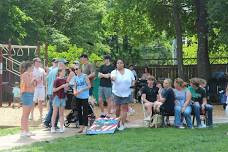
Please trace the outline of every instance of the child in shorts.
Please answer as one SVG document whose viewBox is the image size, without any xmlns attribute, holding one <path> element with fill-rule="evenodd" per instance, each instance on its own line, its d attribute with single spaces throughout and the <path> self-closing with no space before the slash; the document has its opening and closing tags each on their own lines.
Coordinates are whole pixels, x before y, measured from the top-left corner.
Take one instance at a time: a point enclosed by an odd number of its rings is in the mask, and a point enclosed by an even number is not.
<svg viewBox="0 0 228 152">
<path fill-rule="evenodd" d="M 13 103 L 12 108 L 13 108 L 17 105 L 18 108 L 22 107 L 21 106 L 21 102 L 20 97 L 21 97 L 19 85 L 19 82 L 15 82 L 15 86 L 14 86 L 12 91 L 13 95 Z"/>
<path fill-rule="evenodd" d="M 64 121 L 64 111 L 66 103 L 65 104 L 66 93 L 65 95 L 65 90 L 68 86 L 68 83 L 66 82 L 65 75 L 65 70 L 63 69 L 58 69 L 58 75 L 55 81 L 54 80 L 53 97 L 54 97 L 53 102 L 53 109 L 52 122 L 51 133 L 55 133 L 56 131 L 54 126 L 55 126 L 56 117 L 59 110 L 60 125 L 60 129 L 59 132 L 62 133 L 64 132 L 64 127 L 63 129 Z"/>
</svg>

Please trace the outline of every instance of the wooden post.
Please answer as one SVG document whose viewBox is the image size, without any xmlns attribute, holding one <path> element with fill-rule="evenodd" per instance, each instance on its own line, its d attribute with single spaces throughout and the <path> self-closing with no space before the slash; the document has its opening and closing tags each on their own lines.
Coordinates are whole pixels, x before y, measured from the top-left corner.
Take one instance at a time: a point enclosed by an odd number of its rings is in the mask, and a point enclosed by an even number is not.
<svg viewBox="0 0 228 152">
<path fill-rule="evenodd" d="M 48 43 L 45 43 L 45 66 L 48 67 Z"/>
<path fill-rule="evenodd" d="M 2 61 L 3 63 L 2 54 L 2 47 L 0 47 L 0 107 L 2 107 L 3 97 L 3 86 L 2 82 L 3 78 L 2 79 L 3 75 L 3 65 Z"/>
<path fill-rule="evenodd" d="M 13 80 L 12 76 L 13 76 L 11 72 L 12 70 L 12 64 L 11 60 L 8 60 L 8 67 L 10 71 L 8 71 L 8 75 L 9 73 L 8 78 L 9 83 L 8 90 L 10 92 L 12 92 L 12 88 L 11 88 Z M 9 39 L 8 48 L 8 58 L 11 59 L 12 57 L 12 50 L 11 39 Z M 8 106 L 11 106 L 11 99 L 12 98 L 8 99 Z"/>
</svg>

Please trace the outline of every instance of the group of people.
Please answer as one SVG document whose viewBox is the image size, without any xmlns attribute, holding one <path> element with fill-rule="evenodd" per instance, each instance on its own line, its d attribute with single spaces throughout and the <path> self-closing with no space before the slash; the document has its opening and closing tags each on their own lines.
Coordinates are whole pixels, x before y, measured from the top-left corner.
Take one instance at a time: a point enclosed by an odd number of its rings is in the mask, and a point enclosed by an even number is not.
<svg viewBox="0 0 228 152">
<path fill-rule="evenodd" d="M 38 103 L 41 120 L 43 116 L 43 105 L 46 96 L 48 96 L 49 102 L 48 112 L 43 122 L 43 126 L 51 129 L 51 133 L 59 132 L 64 133 L 64 112 L 67 96 L 66 91 L 73 88 L 73 95 L 74 95 L 72 103 L 77 108 L 80 128 L 78 132 L 81 133 L 85 131 L 86 126 L 88 126 L 88 116 L 89 98 L 91 98 L 93 90 L 93 80 L 96 74 L 96 70 L 94 65 L 90 63 L 87 54 L 82 54 L 79 61 L 74 61 L 74 64 L 68 69 L 67 66 L 68 62 L 64 59 L 52 59 L 52 67 L 43 70 L 40 58 L 35 58 L 32 62 L 26 61 L 21 66 L 21 79 L 20 84 L 21 98 L 23 110 L 21 121 L 21 136 L 33 136 L 34 134 L 29 131 L 28 122 L 30 114 L 33 118 L 33 110 L 35 102 L 39 102 Z M 141 78 L 147 81 L 147 85 L 143 87 L 141 99 L 145 107 L 147 115 L 146 119 L 151 119 L 152 113 L 155 112 L 165 113 L 163 112 L 174 113 L 175 118 L 174 125 L 179 128 L 183 128 L 184 117 L 188 128 L 192 128 L 191 114 L 193 110 L 196 117 L 198 129 L 206 127 L 201 122 L 201 113 L 207 113 L 207 126 L 210 127 L 213 125 L 212 120 L 212 106 L 207 103 L 207 97 L 205 88 L 206 82 L 205 80 L 197 78 L 193 78 L 189 81 L 191 86 L 187 87 L 185 82 L 180 78 L 175 79 L 173 84 L 172 83 L 171 79 L 165 79 L 163 83 L 155 82 L 155 78 L 151 76 L 147 69 Z M 131 91 L 134 86 L 137 75 L 132 65 L 127 68 L 126 67 L 123 60 L 119 59 L 117 60 L 115 65 L 111 63 L 111 56 L 107 54 L 104 58 L 104 62 L 97 71 L 100 79 L 99 90 L 99 99 L 98 103 L 101 111 L 100 116 L 110 118 L 114 112 L 120 119 L 118 130 L 124 130 L 126 127 L 127 114 L 129 110 L 129 103 L 134 101 L 134 93 Z M 107 103 L 107 113 L 104 109 L 104 98 Z M 47 84 L 47 93 L 45 90 L 45 80 Z M 57 127 L 58 119 L 60 123 L 60 127 Z M 69 73 L 65 71 L 69 69 Z M 168 118 L 166 123 L 169 123 Z"/>
<path fill-rule="evenodd" d="M 93 86 L 92 82 L 95 77 L 95 68 L 93 64 L 89 63 L 87 54 L 82 54 L 79 61 L 75 61 L 72 67 L 68 69 L 71 71 L 67 73 L 67 66 L 68 62 L 64 59 L 52 59 L 52 67 L 43 70 L 40 58 L 33 59 L 33 62 L 27 61 L 21 65 L 21 72 L 20 89 L 23 111 L 21 119 L 21 136 L 26 137 L 35 135 L 29 131 L 29 115 L 33 120 L 33 111 L 36 101 L 38 104 L 41 120 L 43 116 L 43 105 L 46 95 L 48 96 L 49 104 L 48 112 L 43 122 L 43 126 L 51 129 L 51 133 L 60 132 L 64 132 L 64 109 L 66 105 L 67 91 L 72 87 L 74 96 L 72 102 L 76 107 L 78 111 L 79 122 L 80 128 L 78 132 L 82 133 L 88 124 L 88 108 L 89 104 L 88 101 L 92 93 Z M 119 130 L 124 130 L 128 109 L 128 103 L 132 101 L 131 90 L 135 78 L 132 72 L 128 69 L 124 68 L 124 64 L 122 60 L 117 60 L 116 67 L 111 64 L 111 56 L 108 55 L 104 57 L 104 64 L 98 69 L 98 77 L 100 78 L 99 97 L 99 106 L 101 110 L 100 116 L 109 118 L 114 111 L 115 111 L 117 117 L 120 117 L 120 122 Z M 107 114 L 104 110 L 104 100 L 105 98 L 108 106 Z M 45 90 L 45 80 L 47 84 L 47 93 Z M 60 123 L 60 127 L 57 127 L 58 119 Z"/>
<path fill-rule="evenodd" d="M 148 76 L 147 81 L 147 86 L 142 89 L 142 95 L 141 99 L 143 102 L 146 110 L 147 116 L 144 120 L 150 120 L 153 112 L 162 114 L 166 113 L 167 114 L 174 115 L 175 117 L 174 123 L 175 127 L 180 128 L 184 128 L 184 118 L 188 128 L 194 128 L 191 119 L 191 115 L 193 112 L 196 118 L 197 126 L 199 128 L 212 127 L 213 123 L 212 118 L 212 113 L 213 109 L 212 105 L 207 103 L 208 98 L 206 92 L 206 81 L 202 79 L 198 78 L 194 78 L 190 79 L 189 87 L 180 77 L 175 79 L 173 85 L 171 79 L 165 79 L 163 82 L 163 86 L 162 88 L 159 82 L 156 86 L 155 80 L 153 76 Z M 200 114 L 208 116 L 207 117 L 206 125 L 201 122 L 202 119 L 206 119 L 203 116 L 202 118 Z M 168 118 L 166 123 L 169 124 Z M 174 86 L 174 88 L 171 87 Z"/>
</svg>

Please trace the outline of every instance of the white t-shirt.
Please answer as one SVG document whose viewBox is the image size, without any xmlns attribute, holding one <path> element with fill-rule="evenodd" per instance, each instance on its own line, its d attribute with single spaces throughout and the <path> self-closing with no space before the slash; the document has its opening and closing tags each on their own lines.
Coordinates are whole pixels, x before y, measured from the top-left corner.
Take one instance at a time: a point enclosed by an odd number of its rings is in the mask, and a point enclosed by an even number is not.
<svg viewBox="0 0 228 152">
<path fill-rule="evenodd" d="M 124 69 L 125 71 L 123 75 L 117 70 L 113 70 L 111 73 L 111 77 L 115 77 L 116 78 L 115 81 L 112 81 L 113 85 L 112 86 L 112 93 L 116 95 L 116 96 L 123 97 L 129 97 L 129 96 L 131 93 L 131 88 L 130 88 L 132 84 L 132 81 L 135 80 L 133 73 L 128 69 L 124 68 L 126 69 Z"/>
<path fill-rule="evenodd" d="M 33 77 L 40 83 L 37 83 L 36 88 L 43 87 L 44 87 L 44 79 L 45 73 L 44 69 L 39 67 L 39 68 L 34 67 L 33 72 Z"/>
</svg>

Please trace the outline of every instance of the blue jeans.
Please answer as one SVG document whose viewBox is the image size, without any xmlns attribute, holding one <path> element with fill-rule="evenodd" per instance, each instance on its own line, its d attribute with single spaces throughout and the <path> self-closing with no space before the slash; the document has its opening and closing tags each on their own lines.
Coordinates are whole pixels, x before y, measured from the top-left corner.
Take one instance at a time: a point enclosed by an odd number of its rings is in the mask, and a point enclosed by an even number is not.
<svg viewBox="0 0 228 152">
<path fill-rule="evenodd" d="M 46 126 L 51 126 L 51 120 L 53 112 L 53 95 L 48 95 L 49 97 L 49 110 L 45 118 L 44 123 Z M 59 116 L 59 111 L 57 114 L 55 127 L 56 127 L 58 122 Z"/>
<path fill-rule="evenodd" d="M 176 105 L 174 109 L 175 109 L 175 122 L 174 120 L 175 126 L 179 127 L 183 125 L 183 121 L 182 123 L 181 118 L 183 115 L 186 121 L 187 125 L 188 128 L 192 128 L 191 115 L 191 110 L 192 112 L 191 106 L 187 106 L 184 112 L 182 113 L 181 111 L 182 107 L 177 105 Z"/>
<path fill-rule="evenodd" d="M 212 126 L 213 125 L 212 114 L 213 110 L 213 106 L 209 104 L 207 104 L 206 103 L 205 108 L 207 119 L 206 125 L 208 126 Z M 196 118 L 197 124 L 197 126 L 200 126 L 201 125 L 200 112 L 202 108 L 202 106 L 198 103 L 200 102 L 194 102 L 193 106 L 194 112 Z"/>
</svg>

